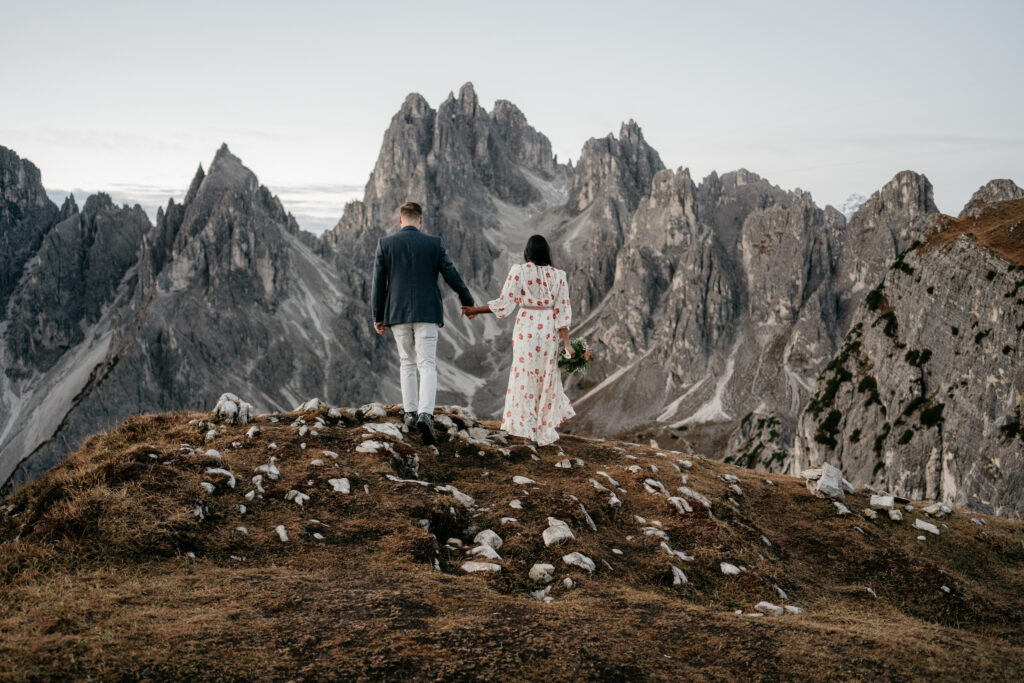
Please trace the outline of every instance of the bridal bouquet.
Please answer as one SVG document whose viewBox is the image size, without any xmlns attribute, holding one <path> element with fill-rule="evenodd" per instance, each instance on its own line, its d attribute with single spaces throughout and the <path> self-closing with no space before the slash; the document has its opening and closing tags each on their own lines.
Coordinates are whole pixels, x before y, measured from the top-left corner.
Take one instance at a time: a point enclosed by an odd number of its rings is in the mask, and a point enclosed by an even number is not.
<svg viewBox="0 0 1024 683">
<path fill-rule="evenodd" d="M 581 337 L 578 337 L 570 340 L 570 344 L 574 352 L 574 356 L 570 358 L 566 356 L 564 350 L 560 355 L 558 361 L 558 367 L 568 375 L 576 374 L 582 376 L 588 372 L 593 357 L 587 340 Z"/>
</svg>

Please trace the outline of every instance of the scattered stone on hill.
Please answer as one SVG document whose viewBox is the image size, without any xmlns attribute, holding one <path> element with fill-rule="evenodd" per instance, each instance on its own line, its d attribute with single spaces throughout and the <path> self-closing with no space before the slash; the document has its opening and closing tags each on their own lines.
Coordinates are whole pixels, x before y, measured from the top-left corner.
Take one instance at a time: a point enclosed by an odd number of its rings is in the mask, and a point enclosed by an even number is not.
<svg viewBox="0 0 1024 683">
<path fill-rule="evenodd" d="M 889 510 L 893 509 L 894 505 L 894 501 L 893 496 L 872 494 L 870 500 L 870 507 L 875 510 L 880 510 L 884 509 Z"/>
<path fill-rule="evenodd" d="M 363 428 L 372 434 L 380 434 L 394 438 L 397 441 L 403 441 L 403 434 L 397 425 L 389 422 L 383 423 L 367 423 L 363 424 Z"/>
<path fill-rule="evenodd" d="M 803 609 L 797 606 L 791 605 L 786 605 L 784 609 L 788 613 L 794 615 L 798 615 L 803 613 L 804 611 Z"/>
<path fill-rule="evenodd" d="M 513 483 L 520 485 L 536 484 L 537 482 L 527 477 L 520 475 L 516 475 L 512 477 Z"/>
<path fill-rule="evenodd" d="M 365 440 L 356 447 L 356 452 L 363 453 L 376 453 L 384 448 L 384 443 L 377 440 Z"/>
<path fill-rule="evenodd" d="M 270 480 L 277 480 L 280 475 L 280 471 L 276 465 L 277 458 L 275 456 L 271 456 L 268 463 L 263 465 L 257 466 L 254 471 L 260 474 L 265 474 Z"/>
<path fill-rule="evenodd" d="M 812 479 L 808 479 L 808 488 L 816 495 L 823 497 L 836 498 L 842 500 L 845 496 L 842 473 L 838 468 L 828 463 L 823 463 L 820 475 L 813 486 L 811 485 Z"/>
<path fill-rule="evenodd" d="M 563 562 L 569 565 L 578 567 L 588 572 L 593 572 L 596 568 L 596 566 L 592 559 L 579 552 L 572 552 L 562 557 Z"/>
<path fill-rule="evenodd" d="M 467 556 L 481 556 L 486 559 L 489 560 L 501 561 L 502 559 L 496 550 L 492 546 L 485 544 L 481 544 L 466 551 Z"/>
<path fill-rule="evenodd" d="M 204 456 L 212 458 L 218 460 L 222 460 L 222 457 L 218 450 L 214 449 L 209 449 L 205 451 Z"/>
<path fill-rule="evenodd" d="M 673 576 L 673 585 L 679 585 L 683 584 L 688 583 L 688 579 L 685 573 L 679 568 L 674 565 L 669 565 Z"/>
<path fill-rule="evenodd" d="M 566 523 L 554 517 L 547 517 L 548 527 L 541 533 L 546 547 L 570 540 L 575 540 L 574 534 Z"/>
<path fill-rule="evenodd" d="M 952 513 L 952 509 L 949 505 L 936 503 L 923 508 L 923 512 L 930 517 L 934 517 L 938 519 L 941 519 Z"/>
<path fill-rule="evenodd" d="M 877 518 L 877 513 L 875 510 L 868 508 L 864 508 L 862 511 L 862 515 L 869 519 L 873 520 Z"/>
<path fill-rule="evenodd" d="M 537 563 L 532 566 L 529 572 L 529 578 L 536 583 L 546 584 L 551 583 L 554 579 L 554 574 L 555 568 L 552 564 Z"/>
<path fill-rule="evenodd" d="M 474 539 L 474 543 L 488 545 L 496 550 L 500 550 L 504 542 L 498 534 L 488 528 L 475 535 Z"/>
<path fill-rule="evenodd" d="M 838 501 L 833 501 L 833 502 L 837 509 L 837 515 L 842 516 L 851 514 L 850 510 L 847 506 L 842 503 Z"/>
<path fill-rule="evenodd" d="M 234 489 L 236 484 L 236 478 L 231 472 L 223 468 L 208 468 L 206 468 L 206 474 L 222 475 L 227 477 L 227 482 L 230 488 Z"/>
<path fill-rule="evenodd" d="M 913 526 L 914 528 L 929 532 L 935 535 L 940 535 L 940 530 L 936 526 L 930 523 L 924 521 L 919 518 L 915 518 Z"/>
<path fill-rule="evenodd" d="M 311 498 L 306 494 L 294 489 L 290 489 L 285 496 L 285 500 L 294 501 L 298 506 L 302 506 Z"/>
<path fill-rule="evenodd" d="M 365 419 L 380 419 L 386 417 L 387 411 L 383 404 L 377 402 L 372 403 L 361 406 L 357 411 L 359 415 Z"/>
<path fill-rule="evenodd" d="M 767 601 L 758 602 L 754 607 L 754 609 L 765 614 L 776 616 L 783 616 L 785 613 L 784 607 L 776 605 Z"/>
<path fill-rule="evenodd" d="M 903 520 L 902 512 L 898 509 L 888 509 L 888 515 L 891 520 L 898 522 Z"/>
<path fill-rule="evenodd" d="M 310 412 L 318 412 L 324 404 L 317 398 L 312 398 L 305 402 L 294 410 L 305 413 Z"/>
<path fill-rule="evenodd" d="M 727 562 L 720 562 L 720 568 L 721 572 L 726 575 L 737 575 L 740 573 L 740 569 L 737 566 Z"/>
<path fill-rule="evenodd" d="M 676 490 L 684 496 L 701 504 L 706 508 L 710 510 L 712 506 L 711 501 L 701 494 L 686 486 L 681 486 Z"/>
<path fill-rule="evenodd" d="M 461 569 L 465 572 L 469 573 L 482 572 L 500 572 L 502 568 L 501 565 L 488 562 L 468 561 L 461 564 Z"/>
<path fill-rule="evenodd" d="M 229 393 L 223 393 L 219 398 L 213 412 L 214 417 L 219 419 L 226 424 L 237 425 L 244 425 L 252 421 L 253 413 L 253 405 L 242 400 L 236 395 Z"/>
<path fill-rule="evenodd" d="M 284 525 L 278 525 L 275 530 L 281 542 L 288 542 L 289 538 L 287 531 Z"/>
</svg>

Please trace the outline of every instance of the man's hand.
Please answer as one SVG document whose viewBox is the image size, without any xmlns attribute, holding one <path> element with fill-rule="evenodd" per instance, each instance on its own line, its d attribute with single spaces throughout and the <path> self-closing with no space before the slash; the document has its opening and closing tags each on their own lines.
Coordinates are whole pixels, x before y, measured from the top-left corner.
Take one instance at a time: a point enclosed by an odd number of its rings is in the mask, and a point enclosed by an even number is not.
<svg viewBox="0 0 1024 683">
<path fill-rule="evenodd" d="M 387 329 L 382 322 L 375 322 L 373 326 L 377 334 L 382 335 L 386 334 Z"/>
<path fill-rule="evenodd" d="M 460 309 L 460 315 L 466 317 L 471 320 L 477 317 L 478 313 L 475 312 L 474 307 L 470 306 L 462 306 Z"/>
</svg>

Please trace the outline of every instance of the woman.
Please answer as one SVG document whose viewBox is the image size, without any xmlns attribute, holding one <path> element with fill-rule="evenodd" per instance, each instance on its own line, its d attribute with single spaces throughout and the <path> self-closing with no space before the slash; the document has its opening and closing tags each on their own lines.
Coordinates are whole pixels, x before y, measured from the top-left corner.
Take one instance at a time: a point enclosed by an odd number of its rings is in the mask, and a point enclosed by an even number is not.
<svg viewBox="0 0 1024 683">
<path fill-rule="evenodd" d="M 571 321 L 571 309 L 565 272 L 552 266 L 549 245 L 542 235 L 529 237 L 524 253 L 525 263 L 512 266 L 499 297 L 482 306 L 464 308 L 463 313 L 471 319 L 480 314 L 492 313 L 501 318 L 511 315 L 518 303 L 520 309 L 513 333 L 513 358 L 501 426 L 509 434 L 532 439 L 541 447 L 558 440 L 556 428 L 564 421 L 574 416 L 575 412 L 563 389 L 561 375 L 557 363 L 559 337 L 568 357 L 575 355 L 568 337 L 568 328 Z"/>
</svg>

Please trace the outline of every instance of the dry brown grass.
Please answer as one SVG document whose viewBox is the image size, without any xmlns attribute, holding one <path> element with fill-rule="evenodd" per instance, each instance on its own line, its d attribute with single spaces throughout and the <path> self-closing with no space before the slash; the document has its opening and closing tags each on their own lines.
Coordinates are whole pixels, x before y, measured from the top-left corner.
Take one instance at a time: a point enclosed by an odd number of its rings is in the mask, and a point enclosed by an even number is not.
<svg viewBox="0 0 1024 683">
<path fill-rule="evenodd" d="M 1016 266 L 1024 266 L 1024 199 L 1020 199 L 996 203 L 985 207 L 980 215 L 974 218 L 956 218 L 949 216 L 939 216 L 938 229 L 927 238 L 921 248 L 926 249 L 949 244 L 955 241 L 963 235 L 967 235 Z"/>
<path fill-rule="evenodd" d="M 959 511 L 939 523 L 943 534 L 920 541 L 908 522 L 837 517 L 832 503 L 813 497 L 796 478 L 754 472 L 693 456 L 568 436 L 534 460 L 523 442 L 511 438 L 510 455 L 442 438 L 437 458 L 410 437 L 396 448 L 420 455 L 420 478 L 439 484 L 451 483 L 477 500 L 473 511 L 431 488 L 386 480 L 395 471 L 388 456 L 354 452 L 365 433 L 356 419 L 333 420 L 316 436 L 300 437 L 288 418 L 257 421 L 263 432 L 251 441 L 242 427 L 231 427 L 211 442 L 239 481 L 236 490 L 204 473 L 210 459 L 178 453 L 181 441 L 198 447 L 207 428 L 187 423 L 203 415 L 180 413 L 132 418 L 119 428 L 93 438 L 66 462 L 7 500 L 14 508 L 0 519 L 0 678 L 10 681 L 48 678 L 272 679 L 433 678 L 674 679 L 680 678 L 999 679 L 1018 677 L 1024 663 L 1024 524 Z M 461 573 L 462 554 L 442 547 L 449 535 L 463 538 L 468 525 L 495 529 L 503 538 L 504 572 L 486 577 Z M 669 461 L 692 460 L 688 485 L 712 499 L 714 509 L 680 516 L 663 497 L 644 492 L 642 482 L 649 475 L 673 489 L 682 482 Z M 643 537 L 633 515 L 660 520 L 673 548 L 695 555 L 695 562 L 677 562 L 691 582 L 673 588 L 668 557 L 654 538 Z M 549 562 L 579 583 L 572 591 L 556 584 L 551 605 L 531 599 L 528 571 L 534 562 Z M 807 612 L 799 616 L 752 618 L 731 613 L 776 598 L 776 584 Z M 253 469 L 267 460 L 274 441 L 282 479 L 266 483 L 264 500 L 244 501 Z M 569 522 L 578 540 L 548 549 L 540 538 L 549 514 Z M 588 480 L 604 469 L 626 490 L 617 509 Z M 576 549 L 599 564 L 594 575 L 566 567 L 559 558 Z M 586 462 L 583 468 L 555 469 L 559 449 Z M 350 478 L 352 494 L 334 493 L 325 481 L 338 475 Z M 749 571 L 732 578 L 719 572 L 720 560 L 745 565 Z M 312 495 L 304 509 L 283 498 L 292 487 Z M 735 496 L 720 476 L 738 475 L 744 496 Z M 859 491 L 846 501 L 855 512 L 867 505 L 867 494 Z M 585 505 L 599 529 L 592 533 L 572 495 Z M 539 482 L 523 488 L 510 482 L 517 473 Z M 283 545 L 273 530 L 285 524 L 292 539 Z M 191 514 L 197 502 L 209 509 L 202 522 Z M 212 496 L 199 487 L 202 480 L 218 483 Z M 502 516 L 518 517 L 519 525 L 500 525 Z M 626 471 L 633 463 L 648 469 L 644 475 Z M 507 507 L 512 497 L 523 501 L 522 511 Z M 418 525 L 427 518 L 437 539 Z M 970 522 L 971 515 L 987 520 L 983 528 Z"/>
</svg>

